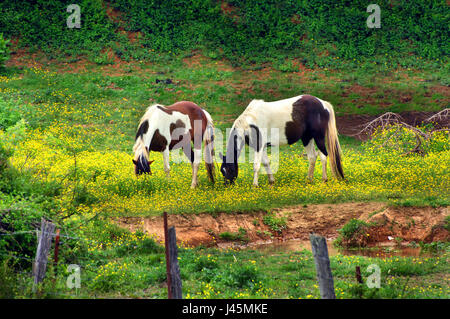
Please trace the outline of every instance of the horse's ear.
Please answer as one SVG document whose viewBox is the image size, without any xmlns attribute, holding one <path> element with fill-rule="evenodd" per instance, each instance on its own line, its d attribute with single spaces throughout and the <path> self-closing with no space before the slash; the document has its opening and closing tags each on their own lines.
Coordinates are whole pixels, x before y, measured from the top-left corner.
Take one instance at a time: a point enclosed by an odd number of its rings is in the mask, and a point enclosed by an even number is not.
<svg viewBox="0 0 450 319">
<path fill-rule="evenodd" d="M 147 163 L 150 165 L 155 161 L 153 160 L 152 160 Z"/>
<path fill-rule="evenodd" d="M 137 161 L 133 159 L 132 158 L 132 162 L 136 165 L 137 165 Z"/>
</svg>

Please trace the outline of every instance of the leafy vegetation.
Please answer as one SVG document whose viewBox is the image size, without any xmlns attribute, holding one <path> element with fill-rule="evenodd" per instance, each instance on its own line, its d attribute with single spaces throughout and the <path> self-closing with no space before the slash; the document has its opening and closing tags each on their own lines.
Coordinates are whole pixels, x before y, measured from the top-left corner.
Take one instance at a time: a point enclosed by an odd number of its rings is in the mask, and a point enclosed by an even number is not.
<svg viewBox="0 0 450 319">
<path fill-rule="evenodd" d="M 9 40 L 4 38 L 3 33 L 0 33 L 0 68 L 4 67 L 4 63 L 9 59 L 9 55 L 10 53 L 8 44 L 9 42 Z"/>
<path fill-rule="evenodd" d="M 281 232 L 286 226 L 287 222 L 287 218 L 285 217 L 276 217 L 274 213 L 269 213 L 263 217 L 263 223 L 270 227 L 271 230 L 275 232 Z"/>
<path fill-rule="evenodd" d="M 346 247 L 362 247 L 367 245 L 369 233 L 367 231 L 370 226 L 374 226 L 363 221 L 353 218 L 348 222 L 340 229 L 338 231 L 340 235 L 339 236 L 334 243 L 336 245 Z"/>
<path fill-rule="evenodd" d="M 157 60 L 161 52 L 175 54 L 186 50 L 201 49 L 212 59 L 227 58 L 237 64 L 273 61 L 282 71 L 292 70 L 293 62 L 285 59 L 296 58 L 309 67 L 313 66 L 339 68 L 343 59 L 350 61 L 356 66 L 361 60 L 369 60 L 379 66 L 391 65 L 395 67 L 420 66 L 422 61 L 416 61 L 415 56 L 438 62 L 449 57 L 447 4 L 444 0 L 396 2 L 380 1 L 382 22 L 380 30 L 367 28 L 367 5 L 357 0 L 335 3 L 324 0 L 304 1 L 247 1 L 235 0 L 224 2 L 209 0 L 188 1 L 178 0 L 169 2 L 145 0 L 83 1 L 79 2 L 81 17 L 81 28 L 69 29 L 65 23 L 70 14 L 66 10 L 71 1 L 48 1 L 38 0 L 33 2 L 11 1 L 1 3 L 0 29 L 9 37 L 19 37 L 22 45 L 42 48 L 50 56 L 68 53 L 73 55 L 84 53 L 101 63 L 108 60 L 99 56 L 110 49 L 121 59 Z"/>
<path fill-rule="evenodd" d="M 56 275 L 54 266 L 49 264 L 48 279 L 39 288 L 38 297 L 56 298 L 73 297 L 90 298 L 95 296 L 108 298 L 126 296 L 137 298 L 167 298 L 167 290 L 163 284 L 165 280 L 165 261 L 161 246 L 147 235 L 123 232 L 119 238 L 110 227 L 105 227 L 101 233 L 103 247 L 95 243 L 100 241 L 90 237 L 93 231 L 98 234 L 98 227 L 86 222 L 83 228 L 87 237 L 80 245 L 85 247 L 76 254 L 67 253 L 68 248 L 64 247 L 62 258 Z M 179 259 L 184 297 L 188 299 L 221 298 L 290 298 L 313 299 L 320 298 L 312 253 L 308 251 L 287 252 L 273 251 L 269 254 L 256 250 L 214 249 L 179 247 Z M 448 271 L 447 254 L 430 257 L 391 257 L 375 258 L 342 255 L 330 256 L 331 267 L 334 277 L 336 297 L 340 299 L 356 298 L 448 298 L 450 292 L 447 283 L 435 279 Z M 31 297 L 31 281 L 26 279 L 25 275 L 12 272 L 10 267 L 4 266 L 0 268 L 2 284 L 0 291 L 2 297 Z M 82 266 L 81 279 L 81 288 L 77 290 L 69 290 L 66 286 L 68 263 L 76 263 Z M 367 267 L 373 264 L 377 264 L 381 272 L 380 288 L 368 288 L 365 283 L 371 274 Z M 357 284 L 354 276 L 355 266 L 360 266 L 364 284 Z M 157 250 L 138 251 L 152 240 Z M 125 246 L 130 248 L 126 254 L 118 255 L 118 250 Z M 69 242 L 69 247 L 73 246 L 74 242 Z M 81 251 L 88 252 L 84 256 Z"/>
<path fill-rule="evenodd" d="M 219 234 L 219 238 L 224 240 L 231 241 L 237 241 L 244 242 L 242 243 L 248 242 L 247 232 L 243 227 L 239 228 L 238 232 L 224 232 Z"/>
</svg>

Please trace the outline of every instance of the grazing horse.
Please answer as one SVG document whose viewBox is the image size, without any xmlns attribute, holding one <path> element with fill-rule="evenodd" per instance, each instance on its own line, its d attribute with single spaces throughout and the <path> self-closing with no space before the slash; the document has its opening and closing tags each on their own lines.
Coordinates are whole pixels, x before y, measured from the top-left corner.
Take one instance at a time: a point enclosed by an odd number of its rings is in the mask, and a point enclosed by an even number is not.
<svg viewBox="0 0 450 319">
<path fill-rule="evenodd" d="M 209 113 L 192 102 L 182 101 L 169 106 L 165 106 L 158 104 L 150 106 L 140 121 L 136 135 L 135 144 L 133 148 L 134 154 L 133 162 L 135 166 L 135 171 L 136 175 L 146 173 L 151 175 L 150 164 L 154 161 L 149 161 L 149 151 L 163 152 L 164 170 L 170 178 L 169 151 L 181 148 L 191 163 L 192 167 L 192 179 L 191 188 L 197 187 L 197 177 L 198 169 L 202 155 L 202 140 L 205 144 L 205 159 L 206 167 L 209 179 L 214 183 L 214 165 L 213 161 L 214 155 L 214 129 L 212 119 Z"/>
<path fill-rule="evenodd" d="M 327 181 L 326 159 L 328 154 L 333 174 L 338 178 L 345 179 L 341 163 L 340 146 L 336 127 L 334 110 L 330 103 L 310 95 L 302 95 L 291 98 L 272 102 L 266 102 L 262 100 L 252 100 L 246 109 L 234 122 L 227 145 L 227 151 L 226 156 L 220 155 L 224 159 L 220 169 L 226 181 L 234 182 L 238 175 L 238 159 L 245 142 L 254 149 L 254 174 L 253 185 L 258 187 L 258 173 L 262 162 L 267 172 L 270 185 L 275 181 L 270 167 L 266 149 L 267 145 L 277 145 L 292 144 L 301 140 L 306 149 L 309 165 L 308 176 L 310 181 L 313 182 L 313 175 L 316 159 L 319 154 L 322 164 L 322 180 Z M 278 128 L 279 136 L 278 141 L 268 141 L 267 132 Z M 315 151 L 313 140 L 317 146 L 320 152 Z"/>
</svg>

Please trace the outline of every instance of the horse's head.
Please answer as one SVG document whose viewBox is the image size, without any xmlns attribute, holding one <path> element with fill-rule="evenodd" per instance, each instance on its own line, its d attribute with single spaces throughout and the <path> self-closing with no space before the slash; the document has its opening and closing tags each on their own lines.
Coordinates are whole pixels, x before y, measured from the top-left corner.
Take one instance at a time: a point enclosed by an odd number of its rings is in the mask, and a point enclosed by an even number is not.
<svg viewBox="0 0 450 319">
<path fill-rule="evenodd" d="M 238 176 L 238 166 L 237 162 L 232 159 L 230 160 L 232 161 L 227 161 L 227 158 L 220 153 L 220 155 L 222 158 L 222 164 L 220 170 L 225 180 L 225 184 L 229 183 L 233 184 L 235 180 Z"/>
<path fill-rule="evenodd" d="M 142 154 L 137 157 L 137 158 L 132 160 L 135 166 L 135 173 L 136 175 L 147 174 L 152 175 L 151 169 L 150 166 L 154 161 L 148 161 L 146 156 L 143 154 Z"/>
</svg>

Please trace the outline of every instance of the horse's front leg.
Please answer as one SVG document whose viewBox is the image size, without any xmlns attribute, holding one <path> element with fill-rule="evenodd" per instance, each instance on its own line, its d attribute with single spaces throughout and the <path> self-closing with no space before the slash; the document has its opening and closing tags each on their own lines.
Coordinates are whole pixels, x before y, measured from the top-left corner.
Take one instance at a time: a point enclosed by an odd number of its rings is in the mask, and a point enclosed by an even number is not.
<svg viewBox="0 0 450 319">
<path fill-rule="evenodd" d="M 254 173 L 253 186 L 258 187 L 258 178 L 260 167 L 262 160 L 263 155 L 263 151 L 262 149 L 259 151 L 255 151 L 254 156 L 254 163 L 253 167 Z"/>
<path fill-rule="evenodd" d="M 184 153 L 191 163 L 192 171 L 192 177 L 191 188 L 196 188 L 198 182 L 197 181 L 198 170 L 201 158 L 202 153 L 201 152 L 201 148 L 199 149 L 193 149 L 191 145 L 189 144 L 188 144 L 183 147 L 183 151 Z"/>
<path fill-rule="evenodd" d="M 167 179 L 168 178 L 170 178 L 170 168 L 169 153 L 169 149 L 167 146 L 166 148 L 163 152 L 164 172 L 165 171 Z"/>
<path fill-rule="evenodd" d="M 270 164 L 270 162 L 266 150 L 264 153 L 263 151 L 262 162 L 265 168 L 268 175 L 268 178 L 269 184 L 273 184 L 275 181 L 274 177 L 269 164 Z"/>
</svg>

